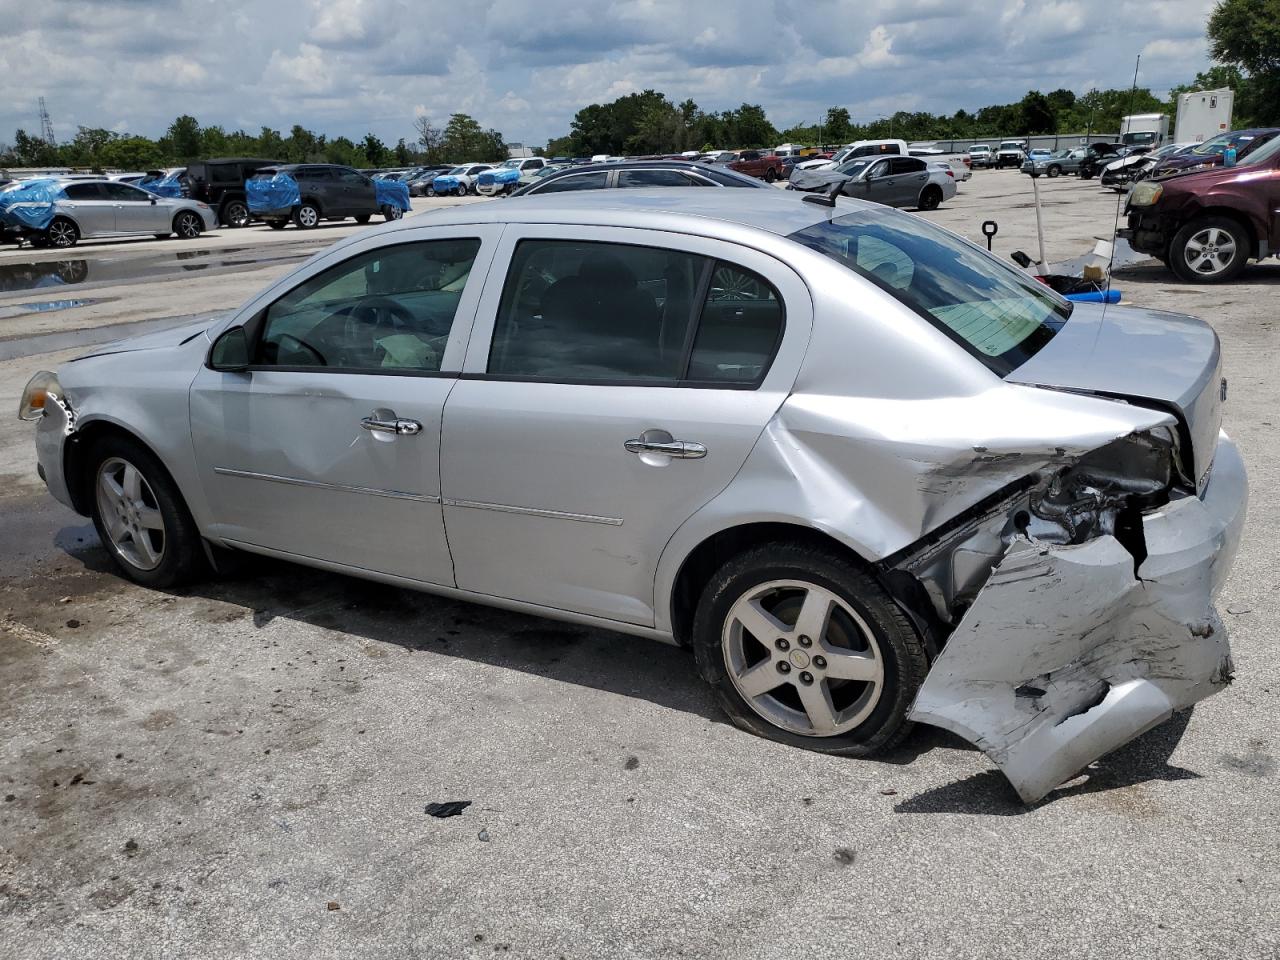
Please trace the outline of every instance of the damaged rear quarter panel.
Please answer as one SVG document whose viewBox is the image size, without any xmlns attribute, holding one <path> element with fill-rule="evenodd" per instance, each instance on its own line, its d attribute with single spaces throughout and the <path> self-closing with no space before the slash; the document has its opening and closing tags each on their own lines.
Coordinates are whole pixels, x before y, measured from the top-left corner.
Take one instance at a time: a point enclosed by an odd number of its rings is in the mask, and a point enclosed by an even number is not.
<svg viewBox="0 0 1280 960">
<path fill-rule="evenodd" d="M 1134 576 L 1134 557 L 1110 534 L 1075 545 L 1052 545 L 1020 537 L 1009 548 L 948 641 L 919 692 L 910 718 L 950 730 L 977 745 L 1000 767 L 1025 802 L 1035 802 L 1093 761 L 1229 683 L 1231 668 L 1226 632 L 1212 602 L 1234 559 L 1245 517 L 1248 484 L 1238 450 L 1224 435 L 1218 446 L 1213 475 L 1203 499 L 1191 495 L 1174 501 L 1143 519 L 1147 556 Z"/>
</svg>

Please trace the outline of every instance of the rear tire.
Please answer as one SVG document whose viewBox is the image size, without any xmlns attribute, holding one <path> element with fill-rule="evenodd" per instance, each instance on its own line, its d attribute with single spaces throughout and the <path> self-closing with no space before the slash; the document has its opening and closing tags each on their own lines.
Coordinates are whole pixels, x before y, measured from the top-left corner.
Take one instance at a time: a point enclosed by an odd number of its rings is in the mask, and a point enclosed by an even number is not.
<svg viewBox="0 0 1280 960">
<path fill-rule="evenodd" d="M 943 199 L 941 189 L 935 185 L 928 185 L 921 192 L 918 204 L 918 209 L 924 211 L 930 211 L 935 209 L 939 206 Z"/>
<path fill-rule="evenodd" d="M 68 218 L 59 216 L 54 218 L 45 232 L 44 237 L 49 247 L 60 249 L 68 249 L 75 246 L 80 238 L 80 232 L 76 224 Z"/>
<path fill-rule="evenodd" d="M 307 202 L 300 205 L 293 218 L 296 225 L 301 229 L 312 229 L 318 226 L 321 218 L 320 211 L 313 203 Z"/>
<path fill-rule="evenodd" d="M 778 179 L 777 173 L 772 167 L 766 170 L 764 178 L 765 182 L 772 184 Z"/>
<path fill-rule="evenodd" d="M 220 222 L 231 228 L 243 228 L 249 224 L 251 218 L 248 208 L 245 202 L 241 200 L 232 200 L 223 205 L 219 218 Z"/>
<path fill-rule="evenodd" d="M 693 623 L 693 650 L 701 674 L 714 688 L 721 705 L 736 726 L 765 738 L 804 749 L 847 756 L 866 756 L 892 748 L 910 732 L 907 714 L 928 669 L 925 647 L 904 614 L 876 580 L 830 550 L 793 543 L 771 543 L 752 548 L 725 563 L 703 591 Z"/>
<path fill-rule="evenodd" d="M 1169 266 L 1182 280 L 1195 283 L 1218 283 L 1233 279 L 1244 269 L 1250 258 L 1250 241 L 1247 231 L 1238 223 L 1230 218 L 1210 216 L 1191 220 L 1174 235 L 1169 252 Z"/>
<path fill-rule="evenodd" d="M 287 221 L 268 221 L 268 226 L 274 230 L 283 230 L 287 225 Z"/>
<path fill-rule="evenodd" d="M 365 214 L 363 215 L 359 215 L 354 217 L 355 221 L 359 224 L 363 225 L 369 223 L 371 219 L 371 215 Z"/>
<path fill-rule="evenodd" d="M 125 577 L 149 588 L 166 589 L 192 580 L 207 572 L 207 563 L 199 531 L 177 487 L 160 461 L 142 444 L 130 437 L 109 436 L 96 443 L 88 455 L 91 511 L 93 522 L 105 549 Z"/>
</svg>

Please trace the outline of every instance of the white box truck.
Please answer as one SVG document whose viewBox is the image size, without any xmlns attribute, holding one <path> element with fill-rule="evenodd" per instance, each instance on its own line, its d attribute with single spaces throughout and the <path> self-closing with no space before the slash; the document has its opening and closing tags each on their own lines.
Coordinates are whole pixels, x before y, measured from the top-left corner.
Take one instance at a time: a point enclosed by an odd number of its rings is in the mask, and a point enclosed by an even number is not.
<svg viewBox="0 0 1280 960">
<path fill-rule="evenodd" d="M 1154 149 L 1168 141 L 1169 127 L 1169 117 L 1165 114 L 1141 114 L 1121 117 L 1121 142 L 1127 146 Z"/>
<path fill-rule="evenodd" d="M 1175 130 L 1175 141 L 1181 143 L 1202 142 L 1231 129 L 1234 94 L 1230 87 L 1212 90 L 1181 93 L 1178 97 Z"/>
</svg>

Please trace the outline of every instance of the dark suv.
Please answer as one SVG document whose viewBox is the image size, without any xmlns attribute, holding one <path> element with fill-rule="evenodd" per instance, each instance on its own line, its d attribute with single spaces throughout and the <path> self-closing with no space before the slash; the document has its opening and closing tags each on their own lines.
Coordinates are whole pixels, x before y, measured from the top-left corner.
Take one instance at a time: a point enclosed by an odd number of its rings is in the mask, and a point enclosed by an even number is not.
<svg viewBox="0 0 1280 960">
<path fill-rule="evenodd" d="M 232 227 L 244 227 L 250 222 L 251 216 L 246 199 L 245 183 L 258 169 L 279 164 L 279 160 L 244 158 L 220 158 L 190 163 L 186 171 L 187 191 L 190 197 L 205 203 L 214 209 L 221 224 Z"/>
<path fill-rule="evenodd" d="M 1237 276 L 1251 258 L 1259 260 L 1280 254 L 1280 137 L 1274 137 L 1232 167 L 1216 166 L 1159 180 L 1151 179 L 1136 182 L 1129 195 L 1127 227 L 1117 232 L 1135 249 L 1159 258 L 1183 280 L 1201 283 L 1225 281 Z"/>
<path fill-rule="evenodd" d="M 283 229 L 290 220 L 305 229 L 316 226 L 322 220 L 338 220 L 353 216 L 358 223 L 367 223 L 375 213 L 382 213 L 388 220 L 400 218 L 401 210 L 379 205 L 374 180 L 350 167 L 328 164 L 288 164 L 262 168 L 255 177 L 270 179 L 281 173 L 288 174 L 298 185 L 298 201 L 290 206 L 255 211 L 255 215 L 275 229 Z"/>
</svg>

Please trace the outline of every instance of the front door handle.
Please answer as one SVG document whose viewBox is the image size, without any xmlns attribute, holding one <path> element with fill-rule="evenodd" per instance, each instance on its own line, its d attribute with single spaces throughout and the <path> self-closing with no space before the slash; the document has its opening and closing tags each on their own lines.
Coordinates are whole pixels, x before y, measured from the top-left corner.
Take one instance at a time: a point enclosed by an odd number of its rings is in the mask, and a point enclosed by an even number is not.
<svg viewBox="0 0 1280 960">
<path fill-rule="evenodd" d="M 677 459 L 700 459 L 706 457 L 708 451 L 705 445 L 692 441 L 674 440 L 660 441 L 639 438 L 626 441 L 623 445 L 627 451 L 638 454 L 649 453 L 655 453 Z"/>
<path fill-rule="evenodd" d="M 396 418 L 392 419 L 381 419 L 374 416 L 362 418 L 361 424 L 364 429 L 375 432 L 407 436 L 418 435 L 422 430 L 422 424 L 416 420 Z"/>
</svg>

